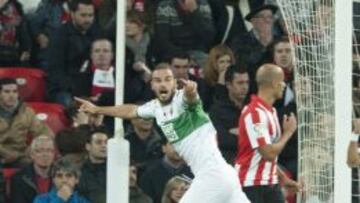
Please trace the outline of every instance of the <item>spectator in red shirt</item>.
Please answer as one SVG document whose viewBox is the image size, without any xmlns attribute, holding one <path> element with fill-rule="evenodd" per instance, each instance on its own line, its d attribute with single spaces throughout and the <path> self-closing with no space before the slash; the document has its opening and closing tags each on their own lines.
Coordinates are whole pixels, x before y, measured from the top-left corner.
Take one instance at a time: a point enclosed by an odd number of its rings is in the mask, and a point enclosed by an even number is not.
<svg viewBox="0 0 360 203">
<path fill-rule="evenodd" d="M 114 57 L 113 50 L 113 46 L 111 42 L 104 38 L 95 40 L 92 44 L 91 51 L 91 56 L 92 66 L 91 68 L 93 72 L 92 84 L 91 93 L 92 97 L 92 101 L 96 101 L 100 97 L 102 93 L 107 92 L 112 92 L 115 87 L 115 82 L 114 73 L 115 69 L 112 63 Z"/>
</svg>

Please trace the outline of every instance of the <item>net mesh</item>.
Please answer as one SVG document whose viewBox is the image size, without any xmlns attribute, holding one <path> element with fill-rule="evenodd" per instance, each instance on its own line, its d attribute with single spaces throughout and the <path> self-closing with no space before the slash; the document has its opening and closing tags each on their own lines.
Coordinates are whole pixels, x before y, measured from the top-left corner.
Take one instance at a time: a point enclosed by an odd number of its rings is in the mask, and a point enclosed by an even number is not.
<svg viewBox="0 0 360 203">
<path fill-rule="evenodd" d="M 296 62 L 294 74 L 295 78 L 296 98 L 298 114 L 298 126 L 299 158 L 298 179 L 303 182 L 305 191 L 302 195 L 298 195 L 298 202 L 312 202 L 316 203 L 327 202 L 333 202 L 334 180 L 334 161 L 335 119 L 334 115 L 335 111 L 334 102 L 334 48 L 335 38 L 334 13 L 334 0 L 278 0 L 278 4 L 284 18 L 295 52 Z"/>
</svg>

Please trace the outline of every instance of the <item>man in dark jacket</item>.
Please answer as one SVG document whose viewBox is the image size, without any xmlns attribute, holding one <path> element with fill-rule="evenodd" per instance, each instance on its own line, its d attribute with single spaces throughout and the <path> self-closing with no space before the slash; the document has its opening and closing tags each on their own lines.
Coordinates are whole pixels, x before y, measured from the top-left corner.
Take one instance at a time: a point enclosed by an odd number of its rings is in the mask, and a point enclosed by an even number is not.
<svg viewBox="0 0 360 203">
<path fill-rule="evenodd" d="M 227 90 L 227 97 L 215 100 L 209 112 L 210 117 L 217 131 L 217 136 L 220 150 L 225 159 L 229 164 L 233 165 L 237 152 L 237 148 L 238 120 L 242 109 L 245 104 L 244 101 L 248 93 L 249 83 L 249 78 L 247 72 L 235 66 L 230 66 L 226 72 L 225 77 L 226 86 Z"/>
<path fill-rule="evenodd" d="M 240 62 L 245 64 L 248 70 L 250 81 L 255 81 L 255 74 L 258 68 L 263 62 L 269 47 L 273 41 L 280 38 L 279 34 L 274 31 L 274 15 L 278 8 L 273 5 L 265 5 L 260 3 L 259 1 L 258 5 L 254 5 L 250 12 L 246 15 L 245 19 L 251 23 L 253 27 L 251 30 L 241 35 L 235 36 L 230 45 L 230 46 L 236 55 L 236 61 Z M 251 94 L 256 92 L 255 86 L 257 85 L 254 83 L 250 83 L 250 88 Z"/>
<path fill-rule="evenodd" d="M 55 149 L 54 142 L 52 138 L 48 136 L 40 136 L 35 138 L 32 142 L 30 149 L 31 150 L 30 155 L 33 163 L 23 169 L 13 176 L 11 181 L 10 200 L 13 203 L 28 203 L 33 202 L 34 198 L 39 194 L 47 193 L 51 187 L 51 183 L 50 170 L 54 161 L 55 153 Z"/>
<path fill-rule="evenodd" d="M 181 157 L 176 153 L 172 145 L 163 139 L 162 149 L 165 154 L 163 158 L 156 161 L 146 169 L 144 173 L 140 176 L 139 183 L 140 188 L 148 195 L 150 196 L 155 203 L 160 203 L 166 183 L 175 175 L 185 175 L 192 178 L 193 176 L 189 167 L 185 163 Z"/>
<path fill-rule="evenodd" d="M 202 102 L 203 107 L 205 111 L 208 111 L 211 105 L 212 101 L 212 93 L 210 88 L 207 84 L 204 79 L 197 77 L 189 73 L 190 65 L 190 59 L 189 55 L 184 52 L 179 52 L 171 55 L 171 57 L 169 61 L 170 66 L 176 80 L 182 79 L 195 81 L 197 84 L 200 98 Z M 183 85 L 179 82 L 177 88 L 181 89 Z"/>
<path fill-rule="evenodd" d="M 107 147 L 107 141 L 109 136 L 105 130 L 101 129 L 94 129 L 88 137 L 86 145 L 86 149 L 88 152 L 88 159 L 82 167 L 81 172 L 81 177 L 79 182 L 78 189 L 79 193 L 89 200 L 92 203 L 106 203 L 106 169 Z"/>
<path fill-rule="evenodd" d="M 27 22 L 23 11 L 22 6 L 18 1 L 14 0 L 5 0 L 0 2 L 0 62 L 0 66 L 12 66 L 29 65 L 28 63 L 30 58 L 31 44 L 31 39 L 28 27 L 28 22 Z"/>
<path fill-rule="evenodd" d="M 72 96 L 90 96 L 91 78 L 91 71 L 88 65 L 89 61 L 90 48 L 93 41 L 100 35 L 98 27 L 94 23 L 94 15 L 95 9 L 91 0 L 75 0 L 68 3 L 71 15 L 71 21 L 64 24 L 58 29 L 55 32 L 49 47 L 49 98 L 64 105 L 68 106 L 72 100 Z"/>
<path fill-rule="evenodd" d="M 204 67 L 206 56 L 205 54 L 211 45 L 215 37 L 216 32 L 214 26 L 211 9 L 207 0 L 164 0 L 159 2 L 156 14 L 155 30 L 156 36 L 156 46 L 158 49 L 158 53 L 161 59 L 165 59 L 169 57 L 169 55 L 180 51 L 184 51 L 191 55 L 192 58 L 202 67 Z"/>
</svg>

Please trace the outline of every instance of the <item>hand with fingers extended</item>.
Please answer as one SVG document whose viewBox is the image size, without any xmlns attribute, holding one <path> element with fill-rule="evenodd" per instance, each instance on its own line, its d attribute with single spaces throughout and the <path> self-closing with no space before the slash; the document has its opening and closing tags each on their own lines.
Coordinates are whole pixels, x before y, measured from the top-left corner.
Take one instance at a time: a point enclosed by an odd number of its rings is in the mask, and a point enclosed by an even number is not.
<svg viewBox="0 0 360 203">
<path fill-rule="evenodd" d="M 94 114 L 98 113 L 96 112 L 97 106 L 92 103 L 91 102 L 84 99 L 82 99 L 77 97 L 73 98 L 78 102 L 80 103 L 79 111 L 82 112 Z"/>
<path fill-rule="evenodd" d="M 185 94 L 196 94 L 197 92 L 197 83 L 193 81 L 184 79 L 179 79 L 179 82 L 183 87 Z"/>
<path fill-rule="evenodd" d="M 300 183 L 290 179 L 291 178 L 286 178 L 283 182 L 283 184 L 284 188 L 288 190 L 289 192 L 294 193 L 302 192 L 304 186 Z"/>
<path fill-rule="evenodd" d="M 184 79 L 179 79 L 179 84 L 183 87 L 184 93 L 184 95 L 188 103 L 194 103 L 197 99 L 197 83 L 193 81 Z"/>
<path fill-rule="evenodd" d="M 288 136 L 292 136 L 296 130 L 297 126 L 297 123 L 296 118 L 293 112 L 292 114 L 291 112 L 290 116 L 284 115 L 283 122 L 283 132 L 284 132 L 283 134 Z"/>
</svg>

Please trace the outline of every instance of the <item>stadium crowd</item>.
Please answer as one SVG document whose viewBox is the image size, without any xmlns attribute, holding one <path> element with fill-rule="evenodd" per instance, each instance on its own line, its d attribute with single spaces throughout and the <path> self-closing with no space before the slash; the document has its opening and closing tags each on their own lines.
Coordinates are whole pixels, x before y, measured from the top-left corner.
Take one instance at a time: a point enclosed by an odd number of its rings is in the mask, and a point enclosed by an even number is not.
<svg viewBox="0 0 360 203">
<path fill-rule="evenodd" d="M 42 0 L 25 11 L 20 0 L 0 0 L 0 171 L 0 203 L 86 202 L 106 203 L 106 174 L 107 140 L 113 136 L 114 122 L 112 118 L 100 115 L 92 115 L 77 111 L 79 106 L 74 97 L 82 98 L 102 106 L 114 106 L 115 71 L 125 69 L 124 103 L 143 104 L 154 97 L 150 86 L 152 70 L 161 62 L 168 63 L 176 79 L 196 81 L 203 108 L 208 114 L 217 131 L 218 146 L 225 160 L 232 165 L 238 162 L 238 152 L 241 147 L 239 140 L 239 118 L 242 110 L 258 89 L 255 78 L 258 69 L 265 63 L 271 63 L 280 67 L 284 75 L 285 84 L 282 97 L 273 104 L 281 125 L 285 114 L 296 113 L 296 85 L 293 81 L 294 57 L 290 43 L 296 43 L 296 39 L 289 39 L 285 24 L 274 0 L 127 0 L 125 67 L 115 67 L 116 19 L 116 0 Z M 189 167 L 164 137 L 154 121 L 137 118 L 125 122 L 125 137 L 130 143 L 130 156 L 131 162 L 129 179 L 130 203 L 177 203 L 191 183 L 193 175 Z M 278 166 L 290 178 L 297 180 L 297 138 L 296 134 L 289 139 L 278 157 Z M 33 72 L 42 72 L 40 78 L 31 79 Z M 294 201 L 294 194 L 286 194 L 288 203 Z M 30 88 L 43 80 L 42 87 Z M 43 91 L 40 97 L 30 97 Z M 15 75 L 23 70 L 22 76 Z M 182 82 L 176 88 L 182 88 Z"/>
</svg>

